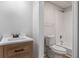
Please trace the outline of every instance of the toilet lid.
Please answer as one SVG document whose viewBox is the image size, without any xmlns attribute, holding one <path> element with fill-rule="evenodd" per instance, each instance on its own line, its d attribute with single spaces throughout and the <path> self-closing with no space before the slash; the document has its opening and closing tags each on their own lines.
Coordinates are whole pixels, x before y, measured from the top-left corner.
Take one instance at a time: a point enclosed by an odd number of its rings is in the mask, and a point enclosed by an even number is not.
<svg viewBox="0 0 79 59">
<path fill-rule="evenodd" d="M 66 50 L 66 49 L 62 47 L 57 45 L 52 45 L 54 46 L 50 47 L 56 50 L 65 52 Z"/>
<path fill-rule="evenodd" d="M 52 38 L 56 36 L 54 35 L 47 35 L 46 37 Z"/>
</svg>

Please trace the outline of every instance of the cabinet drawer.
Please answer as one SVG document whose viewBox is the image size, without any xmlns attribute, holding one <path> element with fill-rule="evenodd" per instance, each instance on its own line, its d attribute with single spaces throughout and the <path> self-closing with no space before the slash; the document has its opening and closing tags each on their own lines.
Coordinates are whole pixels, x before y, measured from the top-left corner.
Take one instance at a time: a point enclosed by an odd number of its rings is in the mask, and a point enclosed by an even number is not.
<svg viewBox="0 0 79 59">
<path fill-rule="evenodd" d="M 16 56 L 15 57 L 19 56 L 19 57 L 24 55 L 25 56 L 30 55 L 28 56 L 32 56 L 32 49 L 33 51 L 32 46 L 32 42 L 28 42 L 30 43 L 23 43 L 11 45 L 10 45 L 5 46 L 4 50 L 5 56 L 6 57 Z"/>
<path fill-rule="evenodd" d="M 7 57 L 9 58 L 32 58 L 32 53 L 28 52 L 30 53 L 26 53 L 25 51 L 25 53 L 12 55 L 10 56 Z"/>
</svg>

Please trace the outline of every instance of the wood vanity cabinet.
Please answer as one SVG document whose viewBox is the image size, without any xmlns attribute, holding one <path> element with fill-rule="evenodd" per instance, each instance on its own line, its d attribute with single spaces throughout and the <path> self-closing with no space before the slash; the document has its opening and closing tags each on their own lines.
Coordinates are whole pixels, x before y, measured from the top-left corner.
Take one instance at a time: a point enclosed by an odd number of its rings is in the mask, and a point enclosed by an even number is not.
<svg viewBox="0 0 79 59">
<path fill-rule="evenodd" d="M 0 57 L 3 58 L 32 58 L 33 50 L 32 52 L 33 48 L 33 42 L 32 41 L 23 43 L 12 44 L 1 46 L 0 47 Z"/>
</svg>

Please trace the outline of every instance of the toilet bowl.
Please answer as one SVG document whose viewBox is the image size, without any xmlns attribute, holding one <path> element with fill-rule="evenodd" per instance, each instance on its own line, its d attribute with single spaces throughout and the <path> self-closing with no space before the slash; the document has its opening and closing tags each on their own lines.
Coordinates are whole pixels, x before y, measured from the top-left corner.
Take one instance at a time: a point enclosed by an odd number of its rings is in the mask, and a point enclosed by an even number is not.
<svg viewBox="0 0 79 59">
<path fill-rule="evenodd" d="M 56 44 L 56 36 L 54 35 L 47 35 L 45 41 L 46 39 L 46 47 L 47 49 L 48 47 L 47 52 L 48 57 L 56 58 L 57 56 L 57 58 L 64 57 L 64 56 L 67 52 L 65 48 L 61 46 L 57 45 Z"/>
<path fill-rule="evenodd" d="M 54 46 L 50 46 L 51 50 L 53 51 L 55 59 L 57 56 L 57 58 L 61 57 L 59 58 L 65 57 L 66 52 L 67 52 L 65 48 L 62 47 L 57 45 L 52 45 Z"/>
<path fill-rule="evenodd" d="M 62 47 L 57 45 L 54 45 L 50 47 L 52 51 L 56 52 L 54 53 L 62 54 L 66 54 L 66 49 Z"/>
</svg>

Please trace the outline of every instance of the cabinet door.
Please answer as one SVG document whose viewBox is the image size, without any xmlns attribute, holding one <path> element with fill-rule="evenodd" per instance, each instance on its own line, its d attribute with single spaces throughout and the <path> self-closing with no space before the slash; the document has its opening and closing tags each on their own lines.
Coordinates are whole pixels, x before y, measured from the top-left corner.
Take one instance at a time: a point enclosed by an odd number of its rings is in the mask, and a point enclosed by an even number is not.
<svg viewBox="0 0 79 59">
<path fill-rule="evenodd" d="M 3 58 L 4 57 L 3 52 L 3 46 L 0 46 L 0 58 Z"/>
<path fill-rule="evenodd" d="M 29 42 L 25 43 L 21 43 L 10 45 L 5 46 L 4 49 L 5 57 L 16 58 L 21 58 L 22 57 L 23 58 L 28 57 L 26 58 L 31 58 L 32 56 L 32 50 L 33 50 L 32 46 L 32 42 Z"/>
</svg>

